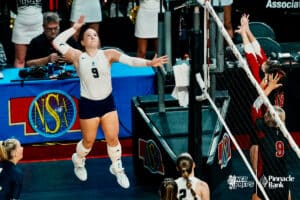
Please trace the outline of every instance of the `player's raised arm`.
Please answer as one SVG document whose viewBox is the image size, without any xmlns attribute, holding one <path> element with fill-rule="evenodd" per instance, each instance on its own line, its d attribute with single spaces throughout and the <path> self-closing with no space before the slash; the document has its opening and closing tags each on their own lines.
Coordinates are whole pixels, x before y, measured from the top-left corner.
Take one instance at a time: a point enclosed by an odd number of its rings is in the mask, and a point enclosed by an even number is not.
<svg viewBox="0 0 300 200">
<path fill-rule="evenodd" d="M 80 28 L 84 23 L 84 16 L 81 16 L 75 24 L 70 28 L 66 30 L 61 33 L 52 41 L 54 48 L 58 50 L 64 57 L 72 61 L 75 65 L 76 67 L 76 58 L 78 58 L 78 54 L 82 53 L 80 52 L 82 51 L 73 48 L 69 45 L 67 44 L 67 40 L 76 33 L 76 30 Z"/>
</svg>

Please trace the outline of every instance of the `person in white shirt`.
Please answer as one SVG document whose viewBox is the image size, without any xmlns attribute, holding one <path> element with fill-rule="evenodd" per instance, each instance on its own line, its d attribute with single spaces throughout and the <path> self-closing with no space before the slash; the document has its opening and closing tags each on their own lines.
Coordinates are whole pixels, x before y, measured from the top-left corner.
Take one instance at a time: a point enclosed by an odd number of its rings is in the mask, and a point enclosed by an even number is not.
<svg viewBox="0 0 300 200">
<path fill-rule="evenodd" d="M 179 177 L 175 180 L 177 184 L 178 188 L 178 193 L 177 195 L 178 199 L 185 200 L 195 200 L 193 199 L 202 200 L 209 200 L 210 198 L 210 192 L 209 187 L 207 183 L 194 176 L 195 163 L 191 155 L 190 154 L 185 152 L 185 153 L 180 154 L 177 158 L 176 163 L 176 167 L 179 172 L 181 175 L 181 177 Z"/>
<path fill-rule="evenodd" d="M 81 16 L 75 24 L 70 28 L 61 33 L 54 39 L 53 44 L 58 51 L 69 60 L 73 62 L 80 80 L 80 85 L 79 114 L 80 123 L 83 139 L 77 143 L 76 152 L 72 155 L 72 160 L 74 164 L 74 171 L 76 176 L 83 181 L 87 180 L 87 172 L 85 166 L 85 158 L 91 150 L 95 141 L 99 125 L 101 125 L 107 144 L 107 151 L 112 163 L 110 167 L 110 172 L 116 176 L 119 184 L 124 188 L 129 188 L 130 184 L 122 165 L 121 157 L 122 153 L 121 145 L 118 138 L 119 130 L 119 120 L 112 93 L 112 87 L 111 66 L 113 62 L 118 62 L 126 64 L 130 66 L 148 66 L 159 67 L 168 62 L 168 56 L 157 57 L 155 56 L 152 60 L 148 60 L 129 56 L 122 53 L 115 49 L 109 49 L 103 50 L 99 49 L 100 45 L 100 40 L 97 32 L 93 28 L 88 28 L 82 32 L 82 38 L 78 38 L 85 50 L 85 51 L 78 50 L 73 48 L 66 43 L 67 39 L 71 37 L 74 33 L 84 25 L 84 16 Z"/>
</svg>

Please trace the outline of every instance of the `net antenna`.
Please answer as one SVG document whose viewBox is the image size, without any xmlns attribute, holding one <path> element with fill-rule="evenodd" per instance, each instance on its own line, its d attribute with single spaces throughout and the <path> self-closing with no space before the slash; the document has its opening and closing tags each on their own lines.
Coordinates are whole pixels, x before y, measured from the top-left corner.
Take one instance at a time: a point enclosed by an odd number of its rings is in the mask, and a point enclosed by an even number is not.
<svg viewBox="0 0 300 200">
<path fill-rule="evenodd" d="M 240 53 L 236 46 L 233 42 L 230 36 L 226 30 L 222 22 L 217 15 L 213 8 L 211 4 L 208 0 L 197 0 L 200 5 L 209 12 L 212 17 L 216 23 L 225 40 L 226 40 L 233 53 L 239 62 L 239 64 L 244 71 L 251 82 L 254 86 L 258 93 L 262 98 L 264 103 L 269 110 L 271 114 L 275 117 L 275 120 L 279 128 L 284 136 L 288 141 L 292 149 L 296 154 L 299 160 L 300 156 L 300 150 L 297 144 L 289 132 L 277 113 L 274 109 L 268 98 L 265 96 L 264 92 L 252 74 L 248 65 L 245 60 Z"/>
</svg>

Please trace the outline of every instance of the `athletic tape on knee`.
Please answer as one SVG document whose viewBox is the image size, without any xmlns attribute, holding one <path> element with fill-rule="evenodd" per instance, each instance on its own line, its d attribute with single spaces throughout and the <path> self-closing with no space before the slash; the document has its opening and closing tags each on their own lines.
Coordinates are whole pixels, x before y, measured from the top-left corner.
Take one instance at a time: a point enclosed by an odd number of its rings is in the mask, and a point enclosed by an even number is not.
<svg viewBox="0 0 300 200">
<path fill-rule="evenodd" d="M 126 64 L 130 66 L 138 66 L 143 67 L 147 66 L 147 60 L 142 58 L 131 57 L 127 55 L 123 54 L 122 53 L 119 59 L 119 63 L 120 62 L 124 64 Z"/>
<path fill-rule="evenodd" d="M 53 40 L 53 44 L 56 49 L 61 53 L 63 54 L 63 55 L 67 53 L 67 52 L 70 48 L 70 46 L 65 42 L 77 31 L 73 28 L 70 28 L 61 33 Z"/>
<path fill-rule="evenodd" d="M 113 164 L 114 163 L 120 160 L 121 160 L 122 150 L 120 142 L 117 146 L 113 147 L 112 147 L 108 145 L 107 144 L 107 149 L 108 155 L 110 158 Z"/>
<path fill-rule="evenodd" d="M 91 152 L 91 148 L 89 149 L 85 148 L 82 143 L 82 140 L 78 142 L 76 148 L 76 152 L 79 157 L 84 157 L 89 154 L 90 150 Z"/>
</svg>

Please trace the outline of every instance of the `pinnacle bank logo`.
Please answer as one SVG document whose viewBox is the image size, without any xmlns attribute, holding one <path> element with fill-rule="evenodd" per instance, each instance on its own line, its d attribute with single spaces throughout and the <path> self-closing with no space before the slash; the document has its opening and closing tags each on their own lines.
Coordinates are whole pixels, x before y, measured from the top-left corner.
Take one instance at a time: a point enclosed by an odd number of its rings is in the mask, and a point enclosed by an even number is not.
<svg viewBox="0 0 300 200">
<path fill-rule="evenodd" d="M 290 175 L 289 175 L 285 177 L 281 177 L 273 176 L 269 175 L 269 176 L 262 175 L 262 178 L 261 176 L 260 181 L 263 186 L 263 187 L 271 189 L 275 189 L 284 188 L 285 183 L 290 182 L 294 182 L 296 178 Z"/>
<path fill-rule="evenodd" d="M 266 8 L 270 8 L 274 9 L 272 8 L 287 9 L 299 9 L 300 7 L 300 0 L 283 1 L 280 1 L 268 0 L 266 6 Z"/>
</svg>

